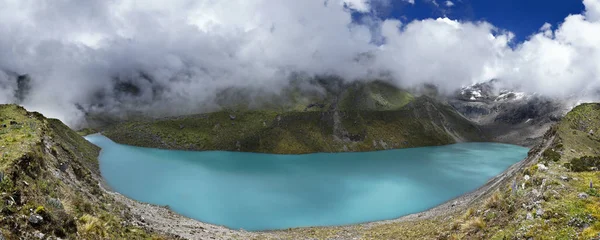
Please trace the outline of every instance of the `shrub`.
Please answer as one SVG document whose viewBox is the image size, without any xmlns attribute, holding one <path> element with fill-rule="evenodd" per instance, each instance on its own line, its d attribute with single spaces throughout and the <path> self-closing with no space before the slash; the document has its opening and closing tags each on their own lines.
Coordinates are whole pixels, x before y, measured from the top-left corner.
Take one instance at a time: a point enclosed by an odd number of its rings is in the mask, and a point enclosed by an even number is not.
<svg viewBox="0 0 600 240">
<path fill-rule="evenodd" d="M 103 238 L 107 236 L 106 228 L 105 223 L 104 223 L 99 219 L 95 217 L 88 214 L 85 214 L 79 219 L 83 224 L 81 228 L 82 232 L 86 235 L 95 236 L 99 236 Z"/>
<path fill-rule="evenodd" d="M 549 161 L 556 162 L 560 160 L 561 156 L 560 154 L 555 151 L 551 149 L 548 149 L 543 152 L 543 156 L 544 160 Z"/>
<path fill-rule="evenodd" d="M 485 204 L 486 208 L 496 208 L 500 207 L 501 203 L 501 197 L 499 192 L 496 192 L 490 196 L 486 201 Z"/>
<path fill-rule="evenodd" d="M 467 219 L 471 217 L 475 213 L 475 209 L 471 208 L 469 208 L 465 213 L 463 217 L 465 219 Z"/>
<path fill-rule="evenodd" d="M 463 229 L 468 232 L 472 233 L 473 232 L 478 232 L 485 229 L 486 225 L 486 224 L 483 218 L 479 217 L 475 217 L 475 218 L 469 220 L 465 223 L 463 224 L 462 229 Z"/>
<path fill-rule="evenodd" d="M 577 172 L 591 171 L 593 167 L 594 168 L 598 169 L 600 166 L 600 157 L 596 156 L 596 157 L 585 156 L 580 158 L 575 158 L 571 160 L 571 164 L 569 166 L 572 171 Z"/>
<path fill-rule="evenodd" d="M 585 192 L 590 196 L 600 197 L 600 192 L 594 188 L 590 188 Z"/>
<path fill-rule="evenodd" d="M 43 206 L 38 206 L 35 210 L 34 212 L 38 214 L 42 214 L 45 213 L 46 210 L 45 209 Z"/>
</svg>

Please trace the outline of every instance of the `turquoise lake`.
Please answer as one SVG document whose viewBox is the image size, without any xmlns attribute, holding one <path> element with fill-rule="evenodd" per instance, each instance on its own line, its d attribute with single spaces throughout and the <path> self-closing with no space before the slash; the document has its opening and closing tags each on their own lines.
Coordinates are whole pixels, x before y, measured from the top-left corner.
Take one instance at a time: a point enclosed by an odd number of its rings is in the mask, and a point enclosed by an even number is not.
<svg viewBox="0 0 600 240">
<path fill-rule="evenodd" d="M 528 149 L 518 146 L 494 143 L 463 143 L 445 146 L 358 153 L 324 153 L 301 155 L 282 155 L 212 151 L 200 152 L 163 150 L 120 145 L 101 135 L 95 134 L 85 138 L 103 149 L 99 159 L 102 176 L 113 190 L 138 201 L 166 206 L 185 216 L 205 222 L 237 229 L 241 228 L 252 231 L 281 229 L 295 227 L 342 225 L 398 218 L 404 215 L 423 211 L 474 190 L 483 185 L 490 179 L 526 157 Z"/>
</svg>

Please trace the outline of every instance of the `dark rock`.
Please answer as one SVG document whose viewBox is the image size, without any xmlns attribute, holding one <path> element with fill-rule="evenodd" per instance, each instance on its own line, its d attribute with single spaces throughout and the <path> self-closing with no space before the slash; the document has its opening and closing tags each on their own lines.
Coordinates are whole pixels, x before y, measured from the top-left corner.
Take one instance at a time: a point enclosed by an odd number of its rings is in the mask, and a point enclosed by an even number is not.
<svg viewBox="0 0 600 240">
<path fill-rule="evenodd" d="M 18 122 L 11 120 L 10 123 L 10 125 L 17 125 L 18 123 Z"/>
<path fill-rule="evenodd" d="M 182 125 L 181 123 L 179 126 L 180 129 L 183 129 L 184 127 L 183 123 Z"/>
<path fill-rule="evenodd" d="M 1 128 L 7 128 L 7 125 L 5 124 L 0 125 L 3 127 Z"/>
<path fill-rule="evenodd" d="M 68 163 L 60 163 L 59 168 L 60 171 L 65 172 L 66 172 L 66 171 L 68 168 Z"/>
<path fill-rule="evenodd" d="M 28 221 L 32 224 L 37 225 L 42 223 L 43 221 L 43 217 L 37 214 L 31 214 L 28 219 Z"/>
<path fill-rule="evenodd" d="M 4 173 L 0 171 L 0 182 L 2 182 L 4 177 Z"/>
</svg>

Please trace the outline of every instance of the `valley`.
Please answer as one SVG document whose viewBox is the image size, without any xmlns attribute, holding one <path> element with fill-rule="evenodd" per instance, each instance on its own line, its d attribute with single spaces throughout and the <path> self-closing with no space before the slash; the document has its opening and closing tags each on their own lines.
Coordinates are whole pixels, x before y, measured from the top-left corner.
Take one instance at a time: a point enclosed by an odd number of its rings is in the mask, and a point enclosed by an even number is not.
<svg viewBox="0 0 600 240">
<path fill-rule="evenodd" d="M 99 150 L 57 120 L 47 119 L 36 113 L 30 113 L 14 105 L 2 105 L 3 176 L 2 185 L 4 195 L 3 226 L 13 226 L 2 231 L 3 236 L 88 236 L 92 238 L 127 237 L 132 239 L 153 237 L 167 239 L 174 237 L 195 238 L 212 236 L 219 239 L 249 238 L 254 239 L 312 239 L 351 238 L 374 239 L 435 238 L 450 239 L 473 238 L 526 238 L 530 236 L 562 236 L 566 238 L 587 238 L 600 232 L 598 221 L 599 212 L 593 203 L 599 197 L 589 183 L 598 178 L 597 172 L 584 164 L 593 164 L 593 158 L 581 158 L 587 156 L 599 156 L 600 146 L 594 134 L 598 131 L 600 111 L 598 104 L 584 104 L 574 109 L 564 117 L 547 119 L 560 121 L 535 140 L 535 144 L 526 159 L 512 166 L 479 189 L 424 212 L 394 220 L 338 227 L 317 227 L 261 232 L 237 231 L 195 221 L 178 215 L 163 207 L 144 204 L 128 199 L 107 189 L 99 173 L 97 156 Z M 293 154 L 297 153 L 366 151 L 451 144 L 457 142 L 480 141 L 493 141 L 493 135 L 486 131 L 486 125 L 468 118 L 450 105 L 432 96 L 422 95 L 414 97 L 394 110 L 377 110 L 347 111 L 337 110 L 307 111 L 227 110 L 206 114 L 141 121 L 121 122 L 104 128 L 102 133 L 118 142 L 147 147 L 188 150 L 221 150 Z M 93 204 L 100 200 L 104 204 Z"/>
</svg>

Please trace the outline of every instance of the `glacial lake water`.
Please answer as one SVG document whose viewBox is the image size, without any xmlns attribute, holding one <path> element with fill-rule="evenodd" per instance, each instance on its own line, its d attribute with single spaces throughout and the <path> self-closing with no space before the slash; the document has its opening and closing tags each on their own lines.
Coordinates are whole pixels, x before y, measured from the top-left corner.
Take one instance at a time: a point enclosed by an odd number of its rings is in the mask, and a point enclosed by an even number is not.
<svg viewBox="0 0 600 240">
<path fill-rule="evenodd" d="M 101 135 L 95 134 L 85 138 L 103 149 L 99 159 L 102 176 L 113 190 L 138 201 L 160 205 L 167 205 L 176 212 L 197 220 L 236 229 L 242 228 L 249 231 L 281 229 L 295 227 L 342 225 L 390 219 L 429 209 L 484 185 L 488 180 L 526 157 L 528 149 L 518 146 L 494 143 L 463 143 L 445 146 L 358 153 L 323 153 L 303 155 L 282 155 L 213 151 L 199 152 L 163 150 L 120 145 Z"/>
</svg>

